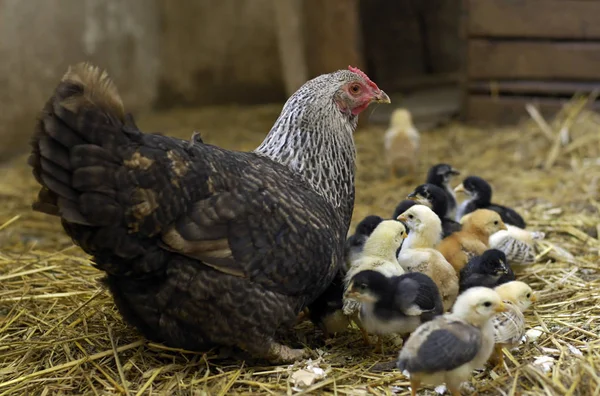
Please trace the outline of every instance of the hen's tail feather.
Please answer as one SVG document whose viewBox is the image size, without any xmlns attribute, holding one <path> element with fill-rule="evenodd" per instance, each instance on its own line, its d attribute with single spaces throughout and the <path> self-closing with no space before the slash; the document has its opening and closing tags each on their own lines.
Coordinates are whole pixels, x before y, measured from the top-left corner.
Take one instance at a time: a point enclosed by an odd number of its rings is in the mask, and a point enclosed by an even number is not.
<svg viewBox="0 0 600 396">
<path fill-rule="evenodd" d="M 119 216 L 116 203 L 112 212 L 113 216 L 106 216 L 110 204 L 102 210 L 103 215 L 97 219 L 90 219 L 89 212 L 85 215 L 80 212 L 86 207 L 101 203 L 107 205 L 105 201 L 113 195 L 112 186 L 105 184 L 112 179 L 107 173 L 112 169 L 106 164 L 117 164 L 117 160 L 107 149 L 113 149 L 120 143 L 124 143 L 124 136 L 112 132 L 126 121 L 123 103 L 114 84 L 105 72 L 87 63 L 81 63 L 70 67 L 41 113 L 32 141 L 32 153 L 28 162 L 33 168 L 33 173 L 38 182 L 44 186 L 33 206 L 35 210 L 54 215 L 60 215 L 67 221 L 78 224 L 99 226 L 108 224 Z M 87 196 L 81 196 L 81 191 L 90 192 Z M 93 194 L 100 193 L 102 198 Z"/>
</svg>

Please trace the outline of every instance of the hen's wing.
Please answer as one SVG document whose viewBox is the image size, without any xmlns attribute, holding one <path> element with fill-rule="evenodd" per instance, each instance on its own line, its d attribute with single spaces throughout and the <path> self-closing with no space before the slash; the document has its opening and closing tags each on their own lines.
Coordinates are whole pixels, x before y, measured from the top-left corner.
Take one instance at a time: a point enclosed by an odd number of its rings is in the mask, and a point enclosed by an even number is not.
<svg viewBox="0 0 600 396">
<path fill-rule="evenodd" d="M 422 325 L 409 339 L 400 353 L 398 367 L 401 371 L 406 370 L 410 373 L 424 372 L 429 373 L 452 370 L 474 359 L 481 345 L 481 334 L 479 330 L 472 326 L 460 321 L 452 321 L 448 322 L 441 318 Z"/>
<path fill-rule="evenodd" d="M 346 232 L 333 208 L 286 168 L 254 154 L 233 152 L 197 142 L 188 142 L 164 136 L 142 133 L 126 118 L 120 98 L 112 83 L 104 73 L 88 65 L 80 64 L 69 70 L 44 108 L 33 139 L 30 161 L 35 177 L 42 186 L 35 209 L 61 217 L 66 230 L 83 249 L 93 255 L 98 266 L 111 274 L 142 274 L 161 269 L 170 251 L 196 258 L 216 270 L 247 279 L 284 294 L 297 295 L 322 283 L 322 279 L 334 273 L 340 235 Z M 156 247 L 160 239 L 167 250 Z"/>
</svg>

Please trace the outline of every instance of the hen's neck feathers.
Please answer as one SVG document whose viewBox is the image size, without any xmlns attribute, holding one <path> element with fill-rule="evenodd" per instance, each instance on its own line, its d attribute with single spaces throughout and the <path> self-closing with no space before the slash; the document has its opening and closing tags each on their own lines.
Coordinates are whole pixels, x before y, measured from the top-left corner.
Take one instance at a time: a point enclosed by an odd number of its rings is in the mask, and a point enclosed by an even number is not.
<svg viewBox="0 0 600 396">
<path fill-rule="evenodd" d="M 356 155 L 353 137 L 353 133 L 357 125 L 357 117 L 341 113 L 334 101 L 334 92 L 327 92 L 328 82 L 325 75 L 308 82 L 289 98 L 285 104 L 279 117 L 261 145 L 253 152 L 271 159 L 288 167 L 302 176 L 317 192 L 328 200 L 334 207 L 345 207 L 350 204 L 350 213 L 352 210 L 354 191 L 355 159 Z"/>
</svg>

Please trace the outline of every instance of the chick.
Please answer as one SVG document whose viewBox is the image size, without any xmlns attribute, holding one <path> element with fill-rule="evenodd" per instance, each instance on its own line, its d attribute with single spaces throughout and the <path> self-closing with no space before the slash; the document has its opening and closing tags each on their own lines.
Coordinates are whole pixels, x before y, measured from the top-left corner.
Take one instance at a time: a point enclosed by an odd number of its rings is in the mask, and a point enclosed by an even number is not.
<svg viewBox="0 0 600 396">
<path fill-rule="evenodd" d="M 501 251 L 496 249 L 488 249 L 481 256 L 477 256 L 470 259 L 465 267 L 460 271 L 459 294 L 470 288 L 479 286 L 493 288 L 503 283 L 515 280 L 515 275 L 507 262 L 505 254 Z"/>
<path fill-rule="evenodd" d="M 345 249 L 345 257 L 346 267 L 350 268 L 352 262 L 358 259 L 362 251 L 365 242 L 374 230 L 383 220 L 381 217 L 374 215 L 369 215 L 359 222 L 355 229 L 355 233 L 346 240 Z"/>
<path fill-rule="evenodd" d="M 469 197 L 460 206 L 456 215 L 456 220 L 459 221 L 463 216 L 472 212 L 478 209 L 488 209 L 499 213 L 504 223 L 521 228 L 525 228 L 526 224 L 522 217 L 514 210 L 508 207 L 491 203 L 492 193 L 492 189 L 489 183 L 480 177 L 474 176 L 469 176 L 453 190 L 457 193 L 460 192 L 466 193 Z"/>
<path fill-rule="evenodd" d="M 418 154 L 420 143 L 420 136 L 418 130 L 413 126 L 412 117 L 409 111 L 405 109 L 396 109 L 392 114 L 389 128 L 386 132 L 384 138 L 384 145 L 387 164 L 390 171 L 390 175 L 392 179 L 398 176 L 399 171 L 407 169 L 410 174 L 415 174 L 417 170 L 418 160 Z"/>
<path fill-rule="evenodd" d="M 405 272 L 398 262 L 395 253 L 407 235 L 406 227 L 402 222 L 395 220 L 383 220 L 375 229 L 371 234 L 365 243 L 360 258 L 354 261 L 346 274 L 344 282 L 344 290 L 347 291 L 351 279 L 358 273 L 362 271 L 369 270 L 377 271 L 388 277 L 401 275 Z M 366 343 L 369 343 L 367 335 L 358 318 L 358 313 L 361 303 L 355 300 L 350 298 L 344 298 L 343 303 L 343 311 L 345 315 L 351 316 L 351 318 L 360 328 Z"/>
<path fill-rule="evenodd" d="M 419 186 L 407 196 L 407 199 L 412 200 L 420 204 L 425 205 L 432 209 L 435 214 L 440 218 L 442 229 L 442 238 L 461 230 L 461 225 L 453 219 L 447 217 L 448 198 L 444 190 L 435 185 L 426 183 Z"/>
<path fill-rule="evenodd" d="M 350 318 L 343 313 L 343 303 L 344 283 L 345 269 L 340 269 L 327 289 L 314 301 L 308 307 L 308 316 L 313 323 L 321 329 L 325 338 L 329 338 L 337 333 L 341 333 L 347 330 L 350 324 Z"/>
<path fill-rule="evenodd" d="M 411 207 L 417 204 L 417 202 L 413 200 L 409 199 L 404 199 L 398 204 L 394 210 L 392 217 L 394 219 L 395 219 L 401 214 Z"/>
<path fill-rule="evenodd" d="M 534 263 L 536 255 L 535 245 L 537 241 L 545 238 L 545 234 L 542 232 L 526 230 L 507 224 L 507 230 L 502 230 L 490 235 L 489 242 L 490 247 L 498 249 L 504 252 L 508 261 L 517 264 L 525 265 Z"/>
<path fill-rule="evenodd" d="M 460 384 L 468 379 L 474 369 L 482 368 L 491 355 L 494 347 L 494 330 L 491 319 L 497 312 L 502 312 L 506 309 L 499 295 L 493 289 L 476 287 L 468 290 L 459 296 L 453 308 L 451 313 L 447 313 L 421 325 L 408 339 L 399 354 L 397 366 L 400 371 L 409 371 L 411 387 L 411 395 L 415 396 L 422 382 L 435 386 L 445 383 L 452 396 L 460 396 Z"/>
<path fill-rule="evenodd" d="M 446 193 L 448 206 L 447 210 L 446 217 L 451 218 L 455 218 L 457 205 L 455 192 L 450 186 L 450 182 L 454 176 L 460 175 L 460 172 L 449 165 L 444 163 L 440 163 L 430 168 L 426 179 L 426 183 L 432 184 L 443 189 Z"/>
<path fill-rule="evenodd" d="M 514 347 L 518 344 L 525 333 L 525 319 L 523 314 L 538 298 L 531 288 L 526 283 L 518 281 L 512 281 L 495 287 L 495 291 L 499 294 L 507 308 L 506 312 L 500 313 L 494 316 L 493 321 L 495 346 L 491 357 L 491 361 L 497 363 L 498 366 L 502 366 L 504 361 L 502 349 L 506 347 L 510 348 Z"/>
<path fill-rule="evenodd" d="M 367 333 L 378 335 L 380 348 L 382 349 L 382 335 L 391 334 L 399 334 L 405 337 L 411 333 L 421 324 L 430 320 L 443 313 L 442 301 L 437 287 L 430 277 L 420 273 L 408 273 L 398 276 L 388 277 L 376 271 L 367 270 L 357 273 L 351 280 L 345 296 L 361 303 L 359 319 Z"/>
<path fill-rule="evenodd" d="M 452 306 L 458 294 L 459 286 L 459 281 L 457 273 L 440 252 L 433 248 L 440 242 L 441 222 L 438 216 L 425 205 L 414 205 L 397 218 L 405 223 L 409 229 L 408 237 L 403 243 L 398 256 L 398 262 L 406 271 L 423 273 L 431 278 L 437 286 L 442 297 L 445 312 Z"/>
<path fill-rule="evenodd" d="M 498 213 L 487 209 L 479 209 L 462 218 L 462 230 L 452 234 L 441 241 L 437 248 L 458 273 L 459 273 L 471 258 L 475 256 L 481 255 L 489 248 L 489 238 L 491 234 L 501 230 L 506 230 L 506 226 L 503 222 Z"/>
</svg>

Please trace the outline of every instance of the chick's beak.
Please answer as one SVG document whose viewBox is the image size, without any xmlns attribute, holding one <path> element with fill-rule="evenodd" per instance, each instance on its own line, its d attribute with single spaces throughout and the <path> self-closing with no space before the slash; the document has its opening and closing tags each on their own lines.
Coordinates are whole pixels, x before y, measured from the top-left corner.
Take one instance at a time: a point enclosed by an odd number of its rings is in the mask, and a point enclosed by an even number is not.
<svg viewBox="0 0 600 396">
<path fill-rule="evenodd" d="M 462 183 L 460 184 L 456 187 L 454 188 L 454 192 L 458 193 L 459 192 L 465 192 L 465 189 L 463 184 Z"/>
<path fill-rule="evenodd" d="M 531 298 L 530 297 L 531 302 L 537 302 L 538 298 L 536 293 L 532 293 Z"/>
<path fill-rule="evenodd" d="M 381 90 L 373 96 L 373 102 L 380 103 L 390 104 L 391 102 L 391 100 L 387 94 L 382 90 Z"/>
<path fill-rule="evenodd" d="M 506 312 L 507 310 L 507 309 L 504 303 L 501 302 L 496 308 L 495 310 L 497 313 Z"/>
<path fill-rule="evenodd" d="M 503 223 L 501 227 L 499 228 L 502 230 L 508 230 L 507 226 L 505 226 L 507 225 Z"/>
<path fill-rule="evenodd" d="M 458 169 L 452 168 L 451 168 L 449 172 L 450 175 L 456 176 L 460 175 L 460 171 L 456 170 Z"/>
<path fill-rule="evenodd" d="M 406 222 L 407 220 L 407 219 L 404 215 L 400 214 L 402 215 L 399 215 L 396 219 L 400 221 Z"/>
</svg>

